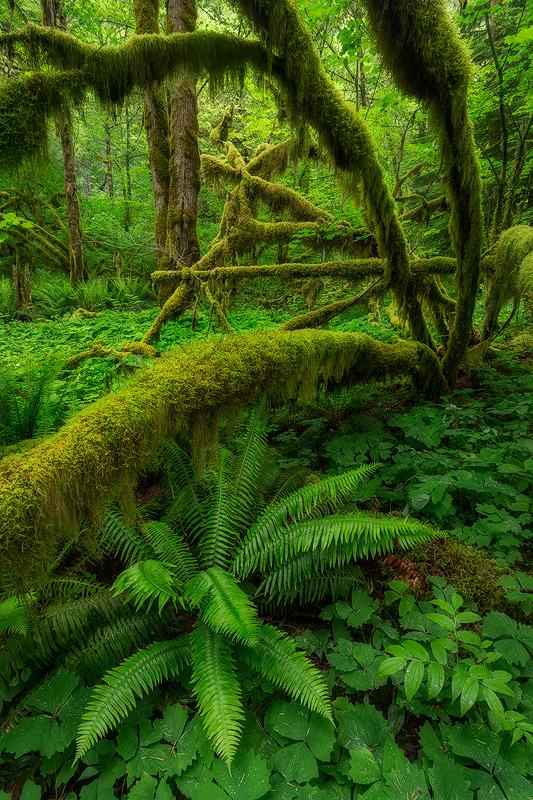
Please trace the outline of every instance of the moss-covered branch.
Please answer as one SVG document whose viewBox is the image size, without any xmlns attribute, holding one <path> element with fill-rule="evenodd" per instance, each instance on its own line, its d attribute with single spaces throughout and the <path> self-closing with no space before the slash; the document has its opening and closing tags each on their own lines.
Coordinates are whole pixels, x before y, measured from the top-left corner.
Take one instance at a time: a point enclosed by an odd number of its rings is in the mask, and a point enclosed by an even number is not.
<svg viewBox="0 0 533 800">
<path fill-rule="evenodd" d="M 132 379 L 125 389 L 107 396 L 76 415 L 64 428 L 28 453 L 7 457 L 0 462 L 0 557 L 2 564 L 23 582 L 49 562 L 62 539 L 75 533 L 82 515 L 97 512 L 105 502 L 133 484 L 135 473 L 163 436 L 191 430 L 199 415 L 211 420 L 231 408 L 245 404 L 263 387 L 277 398 L 311 397 L 317 380 L 350 383 L 410 375 L 420 390 L 438 391 L 441 387 L 438 359 L 426 346 L 411 342 L 384 344 L 362 334 L 303 331 L 292 332 L 262 331 L 193 343 L 156 361 Z"/>
<path fill-rule="evenodd" d="M 458 263 L 456 278 L 458 293 L 456 312 L 443 363 L 444 372 L 450 384 L 454 386 L 459 365 L 465 355 L 471 333 L 472 320 L 479 277 L 482 234 L 480 173 L 467 106 L 467 93 L 472 67 L 468 52 L 452 22 L 444 0 L 364 0 L 381 54 L 401 90 L 425 103 L 429 108 L 432 121 L 436 129 L 444 171 L 444 179 L 451 207 L 451 236 Z"/>
</svg>

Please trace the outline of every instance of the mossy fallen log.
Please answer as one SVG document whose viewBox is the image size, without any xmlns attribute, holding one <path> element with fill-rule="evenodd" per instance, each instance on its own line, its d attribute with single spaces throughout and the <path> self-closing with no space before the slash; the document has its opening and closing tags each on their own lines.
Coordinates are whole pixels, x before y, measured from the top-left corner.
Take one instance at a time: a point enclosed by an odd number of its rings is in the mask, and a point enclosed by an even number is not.
<svg viewBox="0 0 533 800">
<path fill-rule="evenodd" d="M 363 334 L 306 330 L 293 332 L 265 331 L 227 336 L 185 346 L 158 359 L 131 380 L 127 387 L 102 399 L 83 410 L 59 431 L 27 453 L 10 456 L 0 461 L 0 561 L 21 587 L 47 568 L 62 541 L 76 535 L 80 520 L 86 515 L 97 516 L 105 503 L 114 498 L 131 495 L 137 471 L 164 436 L 192 432 L 194 441 L 204 444 L 216 430 L 220 415 L 251 400 L 257 391 L 264 388 L 276 399 L 310 398 L 318 381 L 352 383 L 410 375 L 418 389 L 435 395 L 443 386 L 438 358 L 428 347 L 416 342 L 381 343 Z"/>
</svg>

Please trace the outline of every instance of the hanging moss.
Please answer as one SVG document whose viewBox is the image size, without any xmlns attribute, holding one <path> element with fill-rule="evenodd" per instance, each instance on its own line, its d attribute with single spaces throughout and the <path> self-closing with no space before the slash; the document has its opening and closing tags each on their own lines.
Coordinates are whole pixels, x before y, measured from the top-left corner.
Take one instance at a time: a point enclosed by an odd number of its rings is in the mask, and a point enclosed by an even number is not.
<svg viewBox="0 0 533 800">
<path fill-rule="evenodd" d="M 319 377 L 326 381 L 350 383 L 410 375 L 420 390 L 439 390 L 440 384 L 438 360 L 429 349 L 416 343 L 382 344 L 362 334 L 336 333 L 306 330 L 290 333 L 273 331 L 227 336 L 189 345 L 158 359 L 131 380 L 127 387 L 100 400 L 79 413 L 56 434 L 25 454 L 10 456 L 0 461 L 0 557 L 4 568 L 22 583 L 49 564 L 62 539 L 76 534 L 80 518 L 85 514 L 98 512 L 102 505 L 120 492 L 120 487 L 133 485 L 135 473 L 163 436 L 191 431 L 200 412 L 209 419 L 229 408 L 243 405 L 264 387 L 275 398 L 310 396 Z"/>
<path fill-rule="evenodd" d="M 487 280 L 488 286 L 485 298 L 485 316 L 481 340 L 485 341 L 490 339 L 498 330 L 498 320 L 501 309 L 512 298 L 517 298 L 522 293 L 533 291 L 533 227 L 525 225 L 519 225 L 511 228 L 501 234 L 498 240 L 494 258 L 495 264 L 494 274 Z"/>
<path fill-rule="evenodd" d="M 458 368 L 466 352 L 471 333 L 472 320 L 479 277 L 482 234 L 480 169 L 477 159 L 467 104 L 467 92 L 472 66 L 467 50 L 452 22 L 444 0 L 364 0 L 381 55 L 401 90 L 425 103 L 438 134 L 439 147 L 444 168 L 444 182 L 448 192 L 451 208 L 450 230 L 458 265 L 456 277 L 458 292 L 457 307 L 442 367 L 451 386 L 455 384 Z"/>
</svg>

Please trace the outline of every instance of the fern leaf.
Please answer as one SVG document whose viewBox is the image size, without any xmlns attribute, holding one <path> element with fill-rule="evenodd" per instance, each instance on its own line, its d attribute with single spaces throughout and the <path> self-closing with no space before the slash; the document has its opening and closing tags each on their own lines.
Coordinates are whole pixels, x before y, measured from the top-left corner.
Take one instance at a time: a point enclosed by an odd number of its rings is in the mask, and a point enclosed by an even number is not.
<svg viewBox="0 0 533 800">
<path fill-rule="evenodd" d="M 115 618 L 117 610 L 122 608 L 124 602 L 123 598 L 114 598 L 107 589 L 75 600 L 70 600 L 59 605 L 47 607 L 45 618 L 38 620 L 38 626 L 33 628 L 33 634 L 40 651 L 39 658 L 46 661 L 52 654 L 69 645 L 73 639 L 85 638 L 87 634 L 87 629 L 94 619 L 99 617 L 111 621 Z"/>
<path fill-rule="evenodd" d="M 26 605 L 21 601 L 20 597 L 14 596 L 8 598 L 0 603 L 0 633 L 7 632 L 18 634 L 26 634 L 29 629 L 30 621 Z"/>
<path fill-rule="evenodd" d="M 202 722 L 208 738 L 212 739 L 215 751 L 230 765 L 239 745 L 244 715 L 241 703 L 241 689 L 234 673 L 231 642 L 223 635 L 215 632 L 203 624 L 199 624 L 191 635 L 193 672 L 192 677 Z"/>
<path fill-rule="evenodd" d="M 198 563 L 181 535 L 164 522 L 148 521 L 142 524 L 143 533 L 162 560 L 173 565 L 174 570 L 180 581 L 184 583 L 191 579 L 198 570 Z"/>
<path fill-rule="evenodd" d="M 234 456 L 228 451 L 223 451 L 219 459 L 217 478 L 206 521 L 207 527 L 199 546 L 201 563 L 203 567 L 208 568 L 216 566 L 227 570 L 237 535 L 236 503 L 232 488 L 231 474 L 234 468 Z"/>
<path fill-rule="evenodd" d="M 258 493 L 267 444 L 266 433 L 266 418 L 267 400 L 266 393 L 262 393 L 251 413 L 246 435 L 242 442 L 235 466 L 235 470 L 232 483 L 232 490 L 237 502 L 236 514 L 240 527 L 248 527 L 253 517 L 253 511 L 257 504 Z"/>
<path fill-rule="evenodd" d="M 72 649 L 68 655 L 65 663 L 79 672 L 88 680 L 92 681 L 101 679 L 103 672 L 118 664 L 138 648 L 149 643 L 155 638 L 162 637 L 176 622 L 174 615 L 164 611 L 162 615 L 155 613 L 123 616 L 111 623 L 100 628 L 80 646 Z"/>
<path fill-rule="evenodd" d="M 337 476 L 332 476 L 318 482 L 303 487 L 278 503 L 270 505 L 245 536 L 234 561 L 233 570 L 236 575 L 241 576 L 249 574 L 254 557 L 266 541 L 283 538 L 287 525 L 301 520 L 310 515 L 317 506 L 327 501 L 343 501 L 349 497 L 362 480 L 366 479 L 378 468 L 379 464 L 365 465 Z"/>
<path fill-rule="evenodd" d="M 276 628 L 269 625 L 263 624 L 260 629 L 258 640 L 253 647 L 238 645 L 236 653 L 240 659 L 263 675 L 269 681 L 282 688 L 292 697 L 310 709 L 332 720 L 331 706 L 329 700 L 328 691 L 321 674 L 308 660 L 303 654 L 297 651 L 293 641 Z"/>
<path fill-rule="evenodd" d="M 164 522 L 172 522 L 175 518 L 178 513 L 184 529 L 194 538 L 200 538 L 207 529 L 205 497 L 202 486 L 195 477 L 190 458 L 173 440 L 163 440 L 159 451 L 166 467 L 169 480 L 175 502 L 165 516 Z"/>
<path fill-rule="evenodd" d="M 188 583 L 184 590 L 184 598 L 194 607 L 200 608 L 201 619 L 215 631 L 229 636 L 234 639 L 252 644 L 256 637 L 259 624 L 255 606 L 247 595 L 240 588 L 232 575 L 216 567 L 212 568 L 199 574 Z"/>
<path fill-rule="evenodd" d="M 302 581 L 310 581 L 330 570 L 338 567 L 350 560 L 371 556 L 392 550 L 397 543 L 403 548 L 444 534 L 434 528 L 417 520 L 388 517 L 377 518 L 360 512 L 340 517 L 330 517 L 323 520 L 307 521 L 287 530 L 284 540 L 266 544 L 263 552 L 258 559 L 260 570 L 267 573 L 260 588 L 267 598 L 291 598 Z"/>
<path fill-rule="evenodd" d="M 108 544 L 109 549 L 113 549 L 121 559 L 127 563 L 140 559 L 146 560 L 152 558 L 154 554 L 152 549 L 137 531 L 134 527 L 126 523 L 122 514 L 117 508 L 111 507 L 107 514 L 104 531 L 106 543 Z"/>
<path fill-rule="evenodd" d="M 77 739 L 76 758 L 80 758 L 109 730 L 114 727 L 135 707 L 136 697 L 142 698 L 156 685 L 169 678 L 176 678 L 190 658 L 188 638 L 181 636 L 177 639 L 153 643 L 127 659 L 119 666 L 108 671 L 104 677 L 106 684 L 95 688 L 91 700 L 82 716 L 82 721 L 78 729 Z"/>
<path fill-rule="evenodd" d="M 240 571 L 236 574 L 241 578 L 259 569 L 263 571 L 280 566 L 290 558 L 298 554 L 313 551 L 319 552 L 327 549 L 332 545 L 347 543 L 352 544 L 352 557 L 356 559 L 371 557 L 392 549 L 396 539 L 402 547 L 431 539 L 440 532 L 426 524 L 417 520 L 382 516 L 382 517 L 371 516 L 362 512 L 354 512 L 344 515 L 336 515 L 314 520 L 307 520 L 279 531 L 275 537 L 258 542 L 255 537 L 245 542 L 239 554 Z"/>
<path fill-rule="evenodd" d="M 162 562 L 149 559 L 133 564 L 118 576 L 112 587 L 114 594 L 125 593 L 127 600 L 132 601 L 137 609 L 146 602 L 149 608 L 157 601 L 159 614 L 168 601 L 172 600 L 174 604 L 181 603 L 182 591 L 182 585 L 172 570 L 167 568 L 173 565 L 166 565 Z"/>
</svg>

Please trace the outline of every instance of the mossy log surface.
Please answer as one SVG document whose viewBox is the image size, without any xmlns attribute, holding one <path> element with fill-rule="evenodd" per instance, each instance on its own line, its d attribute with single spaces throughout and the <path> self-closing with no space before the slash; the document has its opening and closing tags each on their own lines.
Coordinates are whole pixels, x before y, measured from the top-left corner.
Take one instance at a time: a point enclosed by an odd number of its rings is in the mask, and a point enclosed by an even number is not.
<svg viewBox="0 0 533 800">
<path fill-rule="evenodd" d="M 365 335 L 310 330 L 293 332 L 265 331 L 232 335 L 192 344 L 167 354 L 137 375 L 124 390 L 107 396 L 76 415 L 63 429 L 27 453 L 9 456 L 0 461 L 0 560 L 21 585 L 46 568 L 62 540 L 76 534 L 81 516 L 97 513 L 107 501 L 132 488 L 139 467 L 163 437 L 201 427 L 212 432 L 221 413 L 249 402 L 259 389 L 267 389 L 273 398 L 309 398 L 313 394 L 317 380 L 348 383 L 377 380 L 403 375 L 411 376 L 420 391 L 438 392 L 443 385 L 438 360 L 428 347 L 414 342 L 380 343 Z"/>
</svg>

